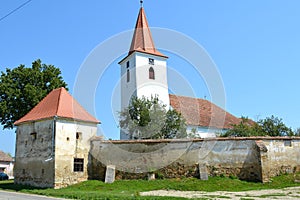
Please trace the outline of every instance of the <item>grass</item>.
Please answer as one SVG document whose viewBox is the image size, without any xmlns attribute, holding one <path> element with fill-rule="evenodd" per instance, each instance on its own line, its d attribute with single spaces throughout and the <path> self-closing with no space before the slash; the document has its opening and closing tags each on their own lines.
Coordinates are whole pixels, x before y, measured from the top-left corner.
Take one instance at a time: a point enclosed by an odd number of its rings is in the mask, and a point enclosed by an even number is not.
<svg viewBox="0 0 300 200">
<path fill-rule="evenodd" d="M 259 196 L 261 198 L 275 197 L 286 196 L 286 194 L 282 193 L 275 193 L 271 194 L 267 194 Z"/>
<path fill-rule="evenodd" d="M 142 180 L 124 180 L 116 181 L 111 184 L 106 184 L 101 181 L 93 180 L 70 186 L 66 188 L 58 189 L 41 189 L 18 185 L 14 185 L 12 181 L 4 181 L 0 182 L 0 189 L 4 190 L 25 192 L 26 193 L 37 194 L 56 197 L 60 197 L 74 199 L 97 199 L 101 200 L 128 199 L 165 199 L 163 200 L 174 199 L 178 200 L 186 198 L 164 197 L 142 197 L 138 194 L 143 191 L 160 190 L 169 190 L 192 191 L 206 191 L 210 192 L 217 191 L 243 191 L 267 189 L 277 189 L 294 186 L 300 186 L 300 183 L 295 183 L 293 175 L 283 175 L 274 178 L 272 182 L 264 184 L 260 183 L 249 182 L 223 177 L 210 177 L 208 181 L 205 181 L 193 178 L 185 179 L 171 179 L 150 181 Z"/>
<path fill-rule="evenodd" d="M 221 199 L 219 198 L 227 199 L 231 199 L 231 198 L 226 196 L 212 195 L 206 195 L 207 197 L 215 199 L 217 198 Z"/>
</svg>

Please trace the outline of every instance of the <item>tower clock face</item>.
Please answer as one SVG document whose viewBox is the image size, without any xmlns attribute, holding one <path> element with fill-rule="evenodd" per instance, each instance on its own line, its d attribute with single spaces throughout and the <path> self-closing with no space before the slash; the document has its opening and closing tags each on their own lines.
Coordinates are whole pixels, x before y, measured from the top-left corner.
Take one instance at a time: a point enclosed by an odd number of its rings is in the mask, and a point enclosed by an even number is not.
<svg viewBox="0 0 300 200">
<path fill-rule="evenodd" d="M 153 58 L 149 58 L 149 65 L 154 65 L 154 59 Z"/>
</svg>

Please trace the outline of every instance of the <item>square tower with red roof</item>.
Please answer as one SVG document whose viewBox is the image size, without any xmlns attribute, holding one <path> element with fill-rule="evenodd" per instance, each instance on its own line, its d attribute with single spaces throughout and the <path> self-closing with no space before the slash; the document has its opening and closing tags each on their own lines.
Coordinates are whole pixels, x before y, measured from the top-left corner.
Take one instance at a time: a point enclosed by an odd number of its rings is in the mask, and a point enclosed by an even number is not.
<svg viewBox="0 0 300 200">
<path fill-rule="evenodd" d="M 52 91 L 26 115 L 14 123 L 17 127 L 16 138 L 15 166 L 14 169 L 15 183 L 29 185 L 39 187 L 47 187 L 58 188 L 89 179 L 88 178 L 88 164 L 91 138 L 95 137 L 97 132 L 97 126 L 100 122 L 86 111 L 67 91 L 64 87 Z"/>
</svg>

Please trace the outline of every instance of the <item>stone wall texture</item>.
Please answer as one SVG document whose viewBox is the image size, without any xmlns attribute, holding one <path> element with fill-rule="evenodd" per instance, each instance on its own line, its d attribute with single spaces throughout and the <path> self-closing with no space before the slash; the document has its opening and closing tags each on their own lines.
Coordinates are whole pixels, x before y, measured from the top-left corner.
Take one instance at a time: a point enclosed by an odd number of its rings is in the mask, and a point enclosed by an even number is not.
<svg viewBox="0 0 300 200">
<path fill-rule="evenodd" d="M 87 180 L 88 176 L 89 155 L 91 140 L 97 134 L 97 125 L 89 123 L 72 121 L 74 120 L 59 119 L 54 120 L 52 119 L 22 124 L 18 126 L 17 130 L 16 149 L 16 160 L 14 169 L 15 181 L 16 184 L 30 185 L 32 186 L 44 188 L 59 188 Z M 83 171 L 74 171 L 74 158 L 79 158 L 84 160 Z"/>
<path fill-rule="evenodd" d="M 53 157 L 54 147 L 52 138 L 54 125 L 52 120 L 44 120 L 46 121 L 38 122 L 28 123 L 18 127 L 16 137 L 16 160 L 14 170 L 14 180 L 16 184 L 22 184 L 34 186 L 39 187 L 54 187 L 54 159 L 49 159 Z"/>
<path fill-rule="evenodd" d="M 294 173 L 300 171 L 300 138 L 294 139 L 287 139 L 277 140 L 273 139 L 269 140 L 264 140 L 263 142 L 267 149 L 267 151 L 263 153 L 262 159 L 262 166 L 264 170 L 263 173 L 263 178 L 264 178 L 263 182 L 267 182 L 270 178 L 281 174 Z"/>
<path fill-rule="evenodd" d="M 91 143 L 89 173 L 89 179 L 95 179 L 104 180 L 106 167 L 108 165 L 116 165 L 116 179 L 145 179 L 150 172 L 156 174 L 156 178 L 168 178 L 199 177 L 199 166 L 206 165 L 209 176 L 233 176 L 243 180 L 267 182 L 274 176 L 284 173 L 292 173 L 300 169 L 300 138 L 279 137 L 275 138 L 263 137 L 265 138 L 221 138 L 201 140 L 158 140 L 136 141 L 104 141 L 100 139 L 94 139 Z"/>
<path fill-rule="evenodd" d="M 15 178 L 15 183 L 41 187 L 59 188 L 90 179 L 105 180 L 106 166 L 111 165 L 115 170 L 115 179 L 147 179 L 155 174 L 156 178 L 178 178 L 215 176 L 233 176 L 243 180 L 269 182 L 271 177 L 287 173 L 294 173 L 300 171 L 300 138 L 281 137 L 247 138 L 226 138 L 183 140 L 148 140 L 136 141 L 132 140 L 122 141 L 107 141 L 95 136 L 97 131 L 97 125 L 58 119 L 23 124 L 17 128 L 16 161 L 14 170 Z M 74 171 L 74 158 L 80 158 L 84 160 L 83 171 Z"/>
</svg>

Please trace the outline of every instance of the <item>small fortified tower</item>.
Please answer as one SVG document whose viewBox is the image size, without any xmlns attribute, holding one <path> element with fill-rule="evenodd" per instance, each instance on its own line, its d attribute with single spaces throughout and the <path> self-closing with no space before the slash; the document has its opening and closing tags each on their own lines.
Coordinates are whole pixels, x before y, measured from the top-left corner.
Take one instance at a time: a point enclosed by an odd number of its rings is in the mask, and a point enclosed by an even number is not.
<svg viewBox="0 0 300 200">
<path fill-rule="evenodd" d="M 60 88 L 52 91 L 36 106 L 27 114 L 15 123 L 17 127 L 16 136 L 16 140 L 15 165 L 14 169 L 15 183 L 40 187 L 44 187 L 59 188 L 88 179 L 88 169 L 90 145 L 90 141 L 92 137 L 96 136 L 97 130 L 97 124 L 100 122 L 92 116 L 67 92 L 65 88 Z"/>
<path fill-rule="evenodd" d="M 138 16 L 132 40 L 129 52 L 127 56 L 118 63 L 121 65 L 121 110 L 123 110 L 129 105 L 130 101 L 133 96 L 141 98 L 142 97 L 151 98 L 157 96 L 163 105 L 164 103 L 169 109 L 169 98 L 167 78 L 167 61 L 168 57 L 159 52 L 155 47 L 147 20 L 142 1 L 141 2 L 141 7 Z M 127 135 L 121 129 L 120 139 L 128 139 Z"/>
</svg>

